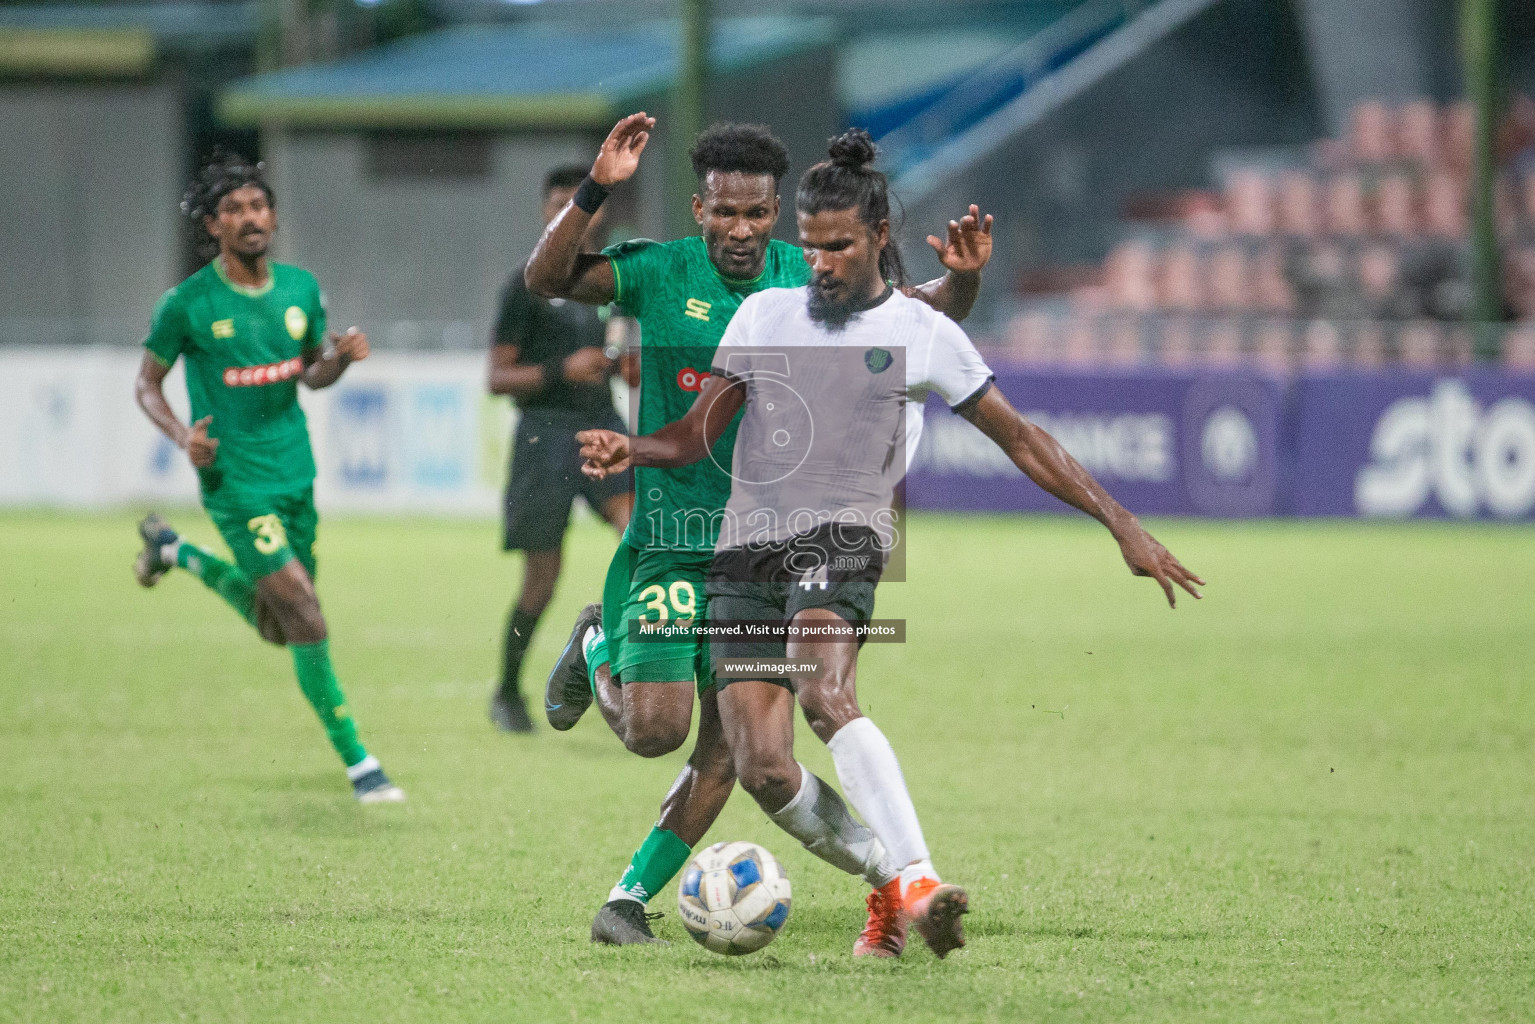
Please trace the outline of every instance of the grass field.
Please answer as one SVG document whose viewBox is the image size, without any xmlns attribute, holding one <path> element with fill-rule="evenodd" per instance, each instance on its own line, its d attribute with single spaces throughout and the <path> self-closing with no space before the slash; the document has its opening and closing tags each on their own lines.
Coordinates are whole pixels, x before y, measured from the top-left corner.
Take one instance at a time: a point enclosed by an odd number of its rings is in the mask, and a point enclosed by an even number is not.
<svg viewBox="0 0 1535 1024">
<path fill-rule="evenodd" d="M 647 762 L 626 754 L 594 714 L 571 733 L 509 738 L 491 732 L 483 712 L 516 560 L 498 555 L 490 522 L 333 520 L 322 524 L 320 585 L 338 667 L 366 741 L 412 797 L 407 806 L 358 808 L 286 661 L 184 572 L 144 594 L 130 580 L 131 519 L 8 514 L 0 523 L 0 1021 L 714 1021 L 1517 1021 L 1535 1018 L 1535 732 L 1530 695 L 1535 534 L 1526 528 L 1158 523 L 1163 540 L 1210 581 L 1209 599 L 1168 612 L 1153 584 L 1129 578 L 1106 536 L 1083 520 L 918 518 L 911 532 L 909 583 L 881 588 L 880 615 L 909 619 L 909 644 L 865 649 L 862 700 L 898 750 L 940 868 L 971 891 L 970 947 L 941 963 L 916 944 L 900 962 L 853 962 L 848 951 L 862 919 L 862 886 L 802 852 L 739 793 L 710 837 L 760 841 L 784 860 L 795 885 L 793 914 L 780 941 L 752 958 L 721 959 L 692 944 L 675 918 L 674 887 L 655 899 L 670 948 L 593 948 L 588 921 L 649 824 L 682 755 Z M 568 576 L 528 659 L 536 687 L 578 604 L 594 595 L 612 540 L 588 524 L 568 548 Z M 826 750 L 802 729 L 800 756 L 824 777 L 835 778 Z M 194 540 L 214 539 L 200 512 L 179 517 Z"/>
</svg>

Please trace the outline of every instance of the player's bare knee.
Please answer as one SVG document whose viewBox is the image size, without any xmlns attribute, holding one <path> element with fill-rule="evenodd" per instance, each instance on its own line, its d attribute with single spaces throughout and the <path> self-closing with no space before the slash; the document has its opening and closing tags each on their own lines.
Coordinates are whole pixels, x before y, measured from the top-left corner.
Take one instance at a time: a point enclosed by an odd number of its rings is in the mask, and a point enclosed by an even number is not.
<svg viewBox="0 0 1535 1024">
<path fill-rule="evenodd" d="M 289 644 L 306 644 L 317 643 L 327 638 L 326 624 L 317 600 L 310 594 L 291 599 L 272 601 L 285 641 Z"/>
<path fill-rule="evenodd" d="M 776 752 L 771 754 L 747 752 L 746 756 L 736 756 L 735 771 L 742 788 L 761 804 L 774 810 L 778 809 L 793 796 L 800 774 L 798 766 L 791 756 L 786 757 Z"/>
<path fill-rule="evenodd" d="M 659 757 L 677 750 L 686 742 L 691 724 L 690 720 L 678 721 L 667 715 L 638 713 L 633 709 L 626 717 L 624 743 L 631 752 L 643 757 Z"/>
<path fill-rule="evenodd" d="M 686 739 L 687 732 L 664 727 L 648 732 L 641 732 L 632 727 L 626 731 L 624 739 L 625 745 L 629 751 L 642 757 L 651 758 L 663 756 L 680 748 Z"/>
</svg>

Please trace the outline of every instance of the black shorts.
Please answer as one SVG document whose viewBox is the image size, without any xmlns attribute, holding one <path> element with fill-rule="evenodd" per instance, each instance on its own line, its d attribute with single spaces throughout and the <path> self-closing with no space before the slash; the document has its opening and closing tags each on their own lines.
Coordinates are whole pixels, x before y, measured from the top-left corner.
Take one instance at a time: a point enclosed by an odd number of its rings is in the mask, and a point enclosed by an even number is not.
<svg viewBox="0 0 1535 1024">
<path fill-rule="evenodd" d="M 515 433 L 510 472 L 503 505 L 503 550 L 546 551 L 560 548 L 574 498 L 580 494 L 596 512 L 610 499 L 631 489 L 629 472 L 595 481 L 582 474 L 576 431 L 597 428 L 627 432 L 616 414 L 596 423 L 590 417 L 569 412 L 534 409 L 522 415 Z"/>
<path fill-rule="evenodd" d="M 874 531 L 861 527 L 842 530 L 836 543 L 830 545 L 822 531 L 778 543 L 729 549 L 717 553 L 711 567 L 706 590 L 709 598 L 708 619 L 709 623 L 758 622 L 790 623 L 800 611 L 825 608 L 856 627 L 867 623 L 873 615 L 876 588 L 883 569 L 885 554 Z M 710 638 L 710 654 L 713 659 L 785 658 L 787 643 L 781 638 L 752 639 Z M 790 678 L 763 677 L 792 689 Z M 719 677 L 715 685 L 722 688 L 733 680 Z"/>
</svg>

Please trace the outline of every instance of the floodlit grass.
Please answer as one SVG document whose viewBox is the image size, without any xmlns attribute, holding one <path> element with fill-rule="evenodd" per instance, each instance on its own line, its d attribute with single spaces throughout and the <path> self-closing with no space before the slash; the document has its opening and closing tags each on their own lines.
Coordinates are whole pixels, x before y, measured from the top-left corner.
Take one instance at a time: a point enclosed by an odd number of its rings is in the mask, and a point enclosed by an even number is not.
<svg viewBox="0 0 1535 1024">
<path fill-rule="evenodd" d="M 1106 535 L 1085 520 L 918 517 L 911 528 L 909 583 L 881 588 L 879 614 L 909 620 L 909 643 L 864 649 L 862 700 L 899 752 L 940 869 L 971 889 L 970 947 L 939 963 L 917 941 L 900 962 L 853 962 L 848 950 L 862 920 L 862 886 L 800 851 L 739 792 L 709 839 L 748 838 L 773 849 L 792 874 L 795 908 L 782 938 L 762 954 L 726 960 L 694 946 L 675 919 L 673 887 L 654 900 L 669 948 L 610 950 L 587 942 L 589 920 L 647 828 L 683 754 L 648 762 L 625 753 L 594 713 L 570 734 L 496 735 L 483 714 L 517 561 L 500 555 L 490 522 L 330 520 L 322 524 L 320 586 L 338 668 L 366 742 L 411 796 L 407 806 L 359 808 L 293 680 L 290 665 L 185 572 L 141 593 L 127 570 L 136 546 L 129 517 L 0 517 L 0 1021 L 566 1021 L 1528 1020 L 1535 1016 L 1535 732 L 1530 695 L 1535 531 L 1422 525 L 1158 523 L 1157 533 L 1210 584 L 1208 600 L 1168 611 L 1152 583 L 1129 578 Z M 584 524 L 567 547 L 568 576 L 528 659 L 535 693 L 578 605 L 596 595 L 612 535 Z M 799 753 L 823 777 L 836 778 L 824 748 L 802 729 Z M 216 536 L 200 513 L 176 520 L 196 540 Z"/>
</svg>

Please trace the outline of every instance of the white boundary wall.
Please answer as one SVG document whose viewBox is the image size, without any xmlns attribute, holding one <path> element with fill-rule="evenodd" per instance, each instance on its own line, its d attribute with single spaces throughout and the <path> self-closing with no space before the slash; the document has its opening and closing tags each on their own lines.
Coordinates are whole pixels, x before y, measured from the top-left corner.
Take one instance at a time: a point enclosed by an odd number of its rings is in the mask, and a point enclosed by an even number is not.
<svg viewBox="0 0 1535 1024">
<path fill-rule="evenodd" d="M 380 353 L 352 367 L 334 387 L 316 392 L 301 388 L 319 470 L 315 495 L 322 510 L 488 514 L 499 510 L 514 414 L 509 401 L 485 393 L 485 355 L 467 352 L 419 354 Z M 72 349 L 0 347 L 0 506 L 49 506 L 87 508 L 189 504 L 197 502 L 196 478 L 184 455 L 161 436 L 135 404 L 132 387 L 143 350 L 119 348 Z M 189 404 L 179 363 L 166 382 L 166 393 L 179 415 L 186 416 Z"/>
</svg>

